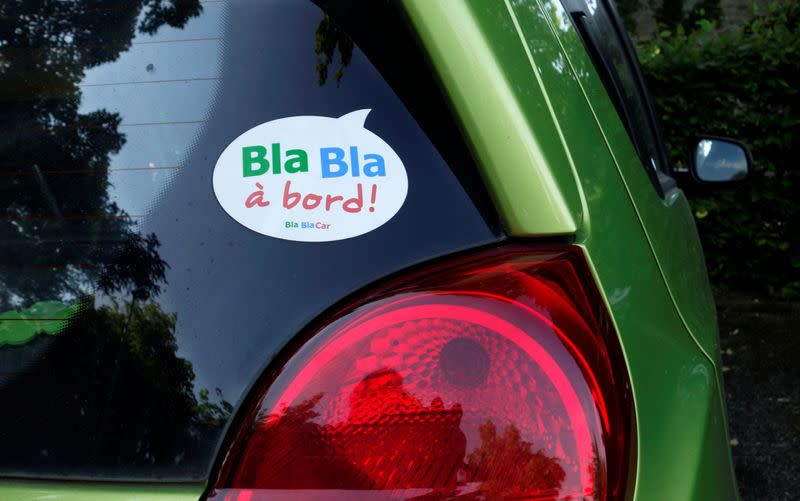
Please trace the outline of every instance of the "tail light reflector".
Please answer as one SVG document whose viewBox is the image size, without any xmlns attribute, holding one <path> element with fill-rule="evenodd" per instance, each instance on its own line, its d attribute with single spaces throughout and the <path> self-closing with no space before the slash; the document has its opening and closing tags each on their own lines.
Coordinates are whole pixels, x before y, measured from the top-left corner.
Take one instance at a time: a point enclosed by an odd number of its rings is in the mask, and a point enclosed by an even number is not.
<svg viewBox="0 0 800 501">
<path fill-rule="evenodd" d="M 356 301 L 317 330 L 262 388 L 260 400 L 234 439 L 210 498 L 227 500 L 306 499 L 458 499 L 603 500 L 623 497 L 631 437 L 629 383 L 615 335 L 579 248 L 533 250 L 526 248 L 507 248 L 440 265 L 389 284 Z"/>
</svg>

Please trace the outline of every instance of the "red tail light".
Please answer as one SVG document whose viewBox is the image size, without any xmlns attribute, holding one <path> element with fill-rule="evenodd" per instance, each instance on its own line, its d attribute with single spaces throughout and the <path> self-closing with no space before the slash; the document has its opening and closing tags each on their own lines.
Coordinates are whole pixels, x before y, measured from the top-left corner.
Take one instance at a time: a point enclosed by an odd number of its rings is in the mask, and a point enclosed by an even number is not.
<svg viewBox="0 0 800 501">
<path fill-rule="evenodd" d="M 579 248 L 541 251 L 513 248 L 484 254 L 427 270 L 391 284 L 362 299 L 317 331 L 287 362 L 265 388 L 262 400 L 234 441 L 211 497 L 229 500 L 293 499 L 465 499 L 602 500 L 623 498 L 631 437 L 629 386 L 616 339 Z"/>
</svg>

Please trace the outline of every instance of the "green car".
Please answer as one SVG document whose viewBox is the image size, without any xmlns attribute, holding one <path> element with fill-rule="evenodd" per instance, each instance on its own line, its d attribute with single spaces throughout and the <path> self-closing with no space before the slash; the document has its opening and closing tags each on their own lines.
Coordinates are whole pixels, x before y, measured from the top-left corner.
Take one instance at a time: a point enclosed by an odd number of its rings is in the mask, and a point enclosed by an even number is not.
<svg viewBox="0 0 800 501">
<path fill-rule="evenodd" d="M 730 139 L 698 137 L 685 170 L 670 166 L 636 57 L 611 0 L 134 0 L 2 2 L 0 189 L 0 500 L 349 500 L 353 499 L 708 500 L 738 499 L 729 446 L 715 309 L 693 217 L 682 189 L 708 189 L 742 180 L 751 161 L 745 147 Z"/>
</svg>

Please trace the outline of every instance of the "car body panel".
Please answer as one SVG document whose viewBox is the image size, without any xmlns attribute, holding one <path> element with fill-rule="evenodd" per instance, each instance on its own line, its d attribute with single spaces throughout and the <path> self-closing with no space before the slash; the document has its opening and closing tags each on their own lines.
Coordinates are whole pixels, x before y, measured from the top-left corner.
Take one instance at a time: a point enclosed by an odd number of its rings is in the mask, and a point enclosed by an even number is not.
<svg viewBox="0 0 800 501">
<path fill-rule="evenodd" d="M 601 127 L 603 136 L 615 161 L 644 228 L 672 297 L 689 330 L 709 357 L 716 360 L 719 349 L 719 343 L 714 302 L 701 245 L 689 204 L 683 192 L 674 185 L 667 190 L 663 197 L 659 196 L 643 166 L 607 92 L 594 68 L 585 48 L 569 20 L 569 15 L 557 0 L 514 2 L 514 8 L 519 18 L 528 20 L 528 25 L 541 24 L 532 22 L 532 14 L 524 15 L 535 4 L 539 3 L 543 19 L 548 21 L 561 49 L 576 77 L 592 113 Z M 554 79 L 547 89 L 558 89 L 559 85 Z"/>
<path fill-rule="evenodd" d="M 71 482 L 27 481 L 0 481 L 0 500 L 31 501 L 47 499 L 53 501 L 185 501 L 198 500 L 205 488 L 205 484 L 169 484 L 99 483 Z"/>
<path fill-rule="evenodd" d="M 484 165 L 495 165 L 498 169 L 484 169 L 485 180 L 494 196 L 494 202 L 505 217 L 504 223 L 509 232 L 517 235 L 538 236 L 573 234 L 581 224 L 582 205 L 566 152 L 560 140 L 544 94 L 534 85 L 529 85 L 530 68 L 515 63 L 525 59 L 525 51 L 514 31 L 492 32 L 490 39 L 486 31 L 508 19 L 496 18 L 497 10 L 492 3 L 480 2 L 473 6 L 468 3 L 452 2 L 423 2 L 407 3 L 412 19 L 425 19 L 416 26 L 425 31 L 427 21 L 434 32 L 423 36 L 428 42 L 425 48 L 433 57 L 439 75 L 469 137 L 475 157 Z"/>
<path fill-rule="evenodd" d="M 560 4 L 507 1 L 503 10 L 478 1 L 461 5 L 483 23 L 481 38 L 497 54 L 509 54 L 509 39 L 526 40 L 532 60 L 523 55 L 504 64 L 527 69 L 507 84 L 513 88 L 536 87 L 556 104 L 557 123 L 567 142 L 587 211 L 576 232 L 576 239 L 586 250 L 617 327 L 630 372 L 636 411 L 637 434 L 636 499 L 677 499 L 722 499 L 734 499 L 738 497 L 731 465 L 718 367 L 707 353 L 715 347 L 707 339 L 716 326 L 702 255 L 684 196 L 679 191 L 662 202 L 650 182 L 597 76 L 581 81 L 567 67 L 557 39 L 544 20 L 559 13 Z M 457 48 L 440 39 L 458 37 L 450 17 L 452 3 L 406 0 L 410 16 L 437 70 L 443 67 L 450 73 L 441 77 L 443 87 L 456 95 L 465 91 L 457 82 Z M 683 302 L 692 279 L 697 285 L 693 300 L 703 305 L 678 309 L 670 286 L 684 289 Z M 591 100 L 602 93 L 605 107 L 598 111 L 589 106 L 581 87 L 592 88 Z M 508 175 L 506 169 L 480 158 L 487 177 Z M 506 221 L 519 217 L 506 214 L 517 206 L 516 200 L 508 200 L 497 206 Z M 472 144 L 485 144 L 488 139 L 474 139 L 483 132 L 462 121 Z M 567 18 L 556 19 L 560 30 L 580 44 Z M 509 224 L 509 234 L 526 237 L 526 232 Z M 583 75 L 593 68 L 583 50 Z M 480 89 L 475 94 L 459 97 L 467 103 L 479 99 Z M 697 342 L 688 326 L 697 328 L 705 342 Z M 664 274 L 677 275 L 678 285 L 665 282 Z M 464 111 L 455 98 L 454 109 L 459 118 Z M 494 198 L 508 197 L 510 193 L 494 191 Z M 665 232 L 653 238 L 660 223 Z M 614 136 L 606 138 L 603 127 L 609 128 Z M 645 229 L 641 219 L 654 218 Z M 655 253 L 652 245 L 661 245 L 661 252 Z M 440 64 L 446 58 L 450 66 Z"/>
<path fill-rule="evenodd" d="M 636 415 L 635 443 L 630 480 L 632 499 L 736 499 L 737 495 L 730 460 L 716 342 L 716 324 L 701 251 L 685 197 L 678 191 L 659 197 L 641 165 L 633 147 L 580 42 L 557 2 L 512 2 L 403 0 L 411 23 L 430 58 L 473 152 L 508 234 L 519 238 L 569 235 L 585 251 L 618 332 L 630 375 Z M 121 499 L 198 499 L 205 485 L 1 481 L 0 499 Z"/>
</svg>

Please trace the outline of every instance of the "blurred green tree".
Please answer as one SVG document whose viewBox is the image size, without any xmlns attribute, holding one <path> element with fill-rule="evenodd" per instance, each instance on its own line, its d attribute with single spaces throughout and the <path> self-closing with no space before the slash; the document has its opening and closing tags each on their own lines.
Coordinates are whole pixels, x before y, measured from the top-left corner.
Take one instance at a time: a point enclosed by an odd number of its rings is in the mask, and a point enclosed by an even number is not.
<svg viewBox="0 0 800 501">
<path fill-rule="evenodd" d="M 640 56 L 662 125 L 674 165 L 686 167 L 691 136 L 699 133 L 743 140 L 752 151 L 755 163 L 748 182 L 735 189 L 696 193 L 691 197 L 712 280 L 718 288 L 735 288 L 786 296 L 800 296 L 800 238 L 797 228 L 800 210 L 797 200 L 800 177 L 795 151 L 800 139 L 800 2 L 790 0 L 770 7 L 736 30 L 718 33 L 713 22 L 702 20 L 692 32 L 678 26 L 674 31 L 664 31 L 640 46 Z"/>
</svg>

